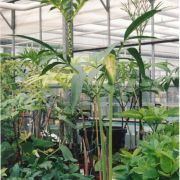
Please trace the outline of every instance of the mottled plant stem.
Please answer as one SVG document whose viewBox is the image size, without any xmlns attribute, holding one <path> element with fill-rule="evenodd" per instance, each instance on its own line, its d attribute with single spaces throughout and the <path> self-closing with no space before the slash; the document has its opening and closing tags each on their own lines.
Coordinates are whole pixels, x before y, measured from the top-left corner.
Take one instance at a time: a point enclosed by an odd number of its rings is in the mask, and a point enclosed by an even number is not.
<svg viewBox="0 0 180 180">
<path fill-rule="evenodd" d="M 103 174 L 102 172 L 103 176 L 103 180 L 107 180 L 106 175 L 106 158 L 105 145 L 104 138 L 103 125 L 102 116 L 101 107 L 101 103 L 100 96 L 98 93 L 96 98 L 97 100 L 98 112 L 99 122 L 100 132 L 101 148 L 101 156 L 102 168 Z"/>
<path fill-rule="evenodd" d="M 111 86 L 109 96 L 109 137 L 108 144 L 109 160 L 109 180 L 112 180 L 112 125 L 113 109 L 113 98 L 114 88 L 115 87 Z"/>
</svg>

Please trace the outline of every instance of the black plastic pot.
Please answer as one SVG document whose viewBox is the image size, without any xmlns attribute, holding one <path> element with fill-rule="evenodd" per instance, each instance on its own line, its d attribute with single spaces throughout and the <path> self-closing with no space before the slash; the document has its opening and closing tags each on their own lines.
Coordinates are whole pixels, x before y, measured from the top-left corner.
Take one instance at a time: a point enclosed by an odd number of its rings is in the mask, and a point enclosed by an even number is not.
<svg viewBox="0 0 180 180">
<path fill-rule="evenodd" d="M 119 152 L 120 149 L 125 147 L 125 136 L 127 132 L 127 129 L 126 129 L 122 127 L 113 127 L 112 130 L 112 149 L 113 153 L 118 152 Z"/>
<path fill-rule="evenodd" d="M 126 129 L 122 127 L 113 127 L 112 130 L 112 137 L 113 153 L 117 152 L 120 150 L 118 149 L 124 148 L 125 144 L 125 136 L 127 132 L 127 129 Z M 89 127 L 91 128 L 86 128 L 87 133 L 87 137 L 90 145 L 91 143 L 91 146 L 92 144 L 91 149 L 96 149 L 96 142 L 95 137 L 96 139 L 96 133 L 94 127 Z M 108 140 L 108 131 L 109 127 L 107 126 L 104 131 L 107 138 Z M 79 133 L 80 136 L 83 137 L 84 137 L 84 131 L 82 128 Z M 100 138 L 100 133 L 99 135 L 99 140 Z"/>
</svg>

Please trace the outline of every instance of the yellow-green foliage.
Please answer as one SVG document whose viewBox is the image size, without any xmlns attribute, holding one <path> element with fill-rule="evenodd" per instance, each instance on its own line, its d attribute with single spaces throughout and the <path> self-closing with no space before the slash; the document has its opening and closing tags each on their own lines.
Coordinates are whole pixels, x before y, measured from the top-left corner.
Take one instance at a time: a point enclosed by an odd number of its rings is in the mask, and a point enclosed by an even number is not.
<svg viewBox="0 0 180 180">
<path fill-rule="evenodd" d="M 108 83 L 111 85 L 115 83 L 116 75 L 116 59 L 115 55 L 111 54 L 109 54 L 105 59 L 106 71 L 107 73 Z"/>
</svg>

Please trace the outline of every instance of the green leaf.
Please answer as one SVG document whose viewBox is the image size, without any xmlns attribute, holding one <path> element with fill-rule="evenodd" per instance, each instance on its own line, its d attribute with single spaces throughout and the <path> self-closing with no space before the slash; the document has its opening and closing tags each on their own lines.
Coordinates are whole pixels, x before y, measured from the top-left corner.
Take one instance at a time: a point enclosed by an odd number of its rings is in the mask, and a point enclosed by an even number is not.
<svg viewBox="0 0 180 180">
<path fill-rule="evenodd" d="M 173 168 L 171 174 L 175 174 L 173 173 L 178 172 L 179 168 L 179 157 L 177 157 L 174 161 Z"/>
<path fill-rule="evenodd" d="M 162 171 L 158 170 L 160 171 L 158 171 L 160 175 L 167 177 L 170 177 L 171 175 Z"/>
<path fill-rule="evenodd" d="M 43 75 L 48 71 L 55 67 L 57 65 L 62 64 L 66 64 L 63 62 L 54 62 L 50 64 L 49 64 L 45 67 L 41 73 L 41 75 Z"/>
<path fill-rule="evenodd" d="M 160 161 L 160 166 L 164 173 L 165 172 L 167 174 L 171 173 L 171 172 L 173 168 L 173 162 L 171 158 L 167 155 L 164 153 L 162 154 L 161 152 Z"/>
<path fill-rule="evenodd" d="M 114 85 L 116 78 L 116 59 L 115 55 L 111 54 L 109 54 L 105 59 L 105 61 L 106 74 L 108 81 L 109 85 Z"/>
<path fill-rule="evenodd" d="M 74 109 L 75 107 L 78 103 L 80 98 L 80 94 L 81 94 L 84 81 L 85 77 L 85 73 L 83 72 L 82 68 L 79 68 L 79 73 L 74 75 L 71 82 L 71 104 L 72 112 L 74 112 Z"/>
<path fill-rule="evenodd" d="M 0 53 L 0 61 L 8 59 L 12 59 L 11 56 L 11 54 L 5 53 Z"/>
<path fill-rule="evenodd" d="M 144 168 L 140 167 L 135 167 L 131 170 L 134 172 L 138 174 L 143 174 L 145 170 Z"/>
<path fill-rule="evenodd" d="M 21 35 L 16 35 L 14 36 L 20 37 L 26 39 L 28 39 L 37 43 L 50 50 L 54 52 L 55 53 L 57 53 L 57 51 L 52 47 L 48 44 L 38 39 L 27 36 Z"/>
<path fill-rule="evenodd" d="M 74 173 L 78 171 L 79 170 L 79 166 L 76 164 L 70 164 L 69 167 L 69 173 Z"/>
<path fill-rule="evenodd" d="M 69 125 L 71 127 L 75 129 L 79 129 L 75 126 L 77 125 L 71 122 L 73 121 L 70 119 L 64 118 L 63 121 Z"/>
<path fill-rule="evenodd" d="M 156 179 L 158 176 L 158 172 L 157 172 L 156 168 L 148 167 L 143 174 L 143 179 Z"/>
<path fill-rule="evenodd" d="M 99 70 L 100 68 L 95 69 L 97 68 L 95 68 L 89 72 L 88 75 L 88 80 L 91 82 L 92 81 L 94 77 L 96 77 L 99 72 Z"/>
<path fill-rule="evenodd" d="M 168 114 L 168 117 L 178 117 L 179 115 L 179 107 L 176 107 L 168 109 L 166 113 Z"/>
<path fill-rule="evenodd" d="M 11 146 L 8 142 L 4 141 L 6 142 L 2 142 L 0 146 L 1 152 L 1 165 L 7 165 L 9 160 L 12 161 L 10 160 L 15 160 L 15 150 L 12 146 L 12 144 Z"/>
<path fill-rule="evenodd" d="M 156 10 L 154 9 L 152 10 L 151 10 L 147 12 L 146 12 L 131 23 L 129 27 L 127 29 L 124 36 L 124 41 L 126 41 L 131 33 L 139 27 L 142 23 L 146 22 L 146 21 L 157 13 L 161 11 L 160 10 Z"/>
<path fill-rule="evenodd" d="M 179 87 L 179 77 L 176 77 L 172 79 L 173 83 L 175 87 Z"/>
<path fill-rule="evenodd" d="M 165 62 L 161 62 L 159 63 L 155 63 L 155 66 L 165 71 L 166 72 L 170 73 L 171 71 L 168 66 L 169 63 Z M 171 65 L 171 64 L 170 63 L 170 65 Z"/>
<path fill-rule="evenodd" d="M 118 180 L 127 180 L 128 178 L 128 176 L 129 170 L 127 165 L 125 165 L 121 164 L 113 168 L 113 177 Z"/>
<path fill-rule="evenodd" d="M 95 171 L 102 171 L 103 170 L 102 167 L 102 160 L 100 160 L 96 162 L 95 167 Z"/>
<path fill-rule="evenodd" d="M 98 52 L 96 52 L 90 55 L 90 57 L 94 62 L 95 60 L 97 64 L 99 60 L 100 61 L 110 54 L 118 44 L 119 43 L 115 43 L 109 46 L 109 47 L 102 51 Z"/>
<path fill-rule="evenodd" d="M 122 149 L 121 152 L 121 154 L 120 155 L 124 157 L 131 158 L 132 156 L 132 154 L 126 150 Z"/>
<path fill-rule="evenodd" d="M 105 57 L 109 55 L 111 53 L 113 53 L 111 52 L 115 49 L 114 48 L 119 44 L 115 43 L 111 45 L 107 48 L 105 50 L 103 54 L 104 54 L 103 57 Z"/>
<path fill-rule="evenodd" d="M 119 165 L 114 167 L 113 170 L 114 171 L 126 171 L 127 170 L 127 166 L 121 164 Z"/>
<path fill-rule="evenodd" d="M 134 150 L 133 155 L 133 156 L 137 156 L 139 153 L 140 155 L 141 149 L 142 148 L 138 148 Z"/>
<path fill-rule="evenodd" d="M 126 180 L 125 177 L 128 175 L 129 171 L 128 165 L 125 165 L 121 164 L 119 165 L 114 167 L 113 169 L 113 173 L 115 176 L 116 178 L 117 176 L 118 180 L 121 175 L 121 180 L 123 176 L 124 178 L 124 180 Z"/>
<path fill-rule="evenodd" d="M 46 149 L 51 147 L 55 144 L 53 142 L 41 139 L 35 138 L 33 138 L 33 146 L 36 147 L 44 149 Z"/>
<path fill-rule="evenodd" d="M 172 78 L 167 76 L 165 79 L 165 82 L 162 84 L 165 91 L 167 91 L 169 89 L 171 82 Z"/>
<path fill-rule="evenodd" d="M 116 180 L 127 180 L 128 176 L 129 175 L 123 175 L 118 173 L 114 173 L 113 176 Z M 134 180 L 134 179 L 133 178 L 133 180 Z"/>
<path fill-rule="evenodd" d="M 80 0 L 79 3 L 78 0 L 77 0 L 78 3 L 77 6 L 75 9 L 73 17 L 74 16 L 80 11 L 80 10 L 88 0 Z"/>
<path fill-rule="evenodd" d="M 2 177 L 7 176 L 6 172 L 7 168 L 2 168 L 0 171 L 0 176 Z"/>
<path fill-rule="evenodd" d="M 44 162 L 39 165 L 39 167 L 44 169 L 47 170 L 52 168 L 53 166 L 51 161 L 46 161 Z"/>
<path fill-rule="evenodd" d="M 138 119 L 142 119 L 142 115 L 136 110 L 132 110 L 134 109 L 130 110 L 129 110 L 122 112 L 115 113 L 116 115 L 120 117 L 131 118 Z"/>
<path fill-rule="evenodd" d="M 150 114 L 148 115 L 144 115 L 143 120 L 146 122 L 159 122 L 163 120 L 164 118 L 160 116 L 157 116 L 153 114 L 152 115 Z M 167 116 L 166 115 L 166 117 L 167 117 Z"/>
<path fill-rule="evenodd" d="M 143 92 L 152 92 L 156 94 L 159 94 L 159 89 L 155 87 L 142 87 L 141 90 Z"/>
<path fill-rule="evenodd" d="M 85 176 L 79 173 L 74 173 L 70 175 L 74 176 L 72 178 L 74 179 L 78 178 L 80 180 L 92 180 L 94 178 L 86 176 Z M 74 177 L 75 177 L 76 178 L 74 178 Z"/>
<path fill-rule="evenodd" d="M 53 7 L 50 8 L 50 11 L 55 9 L 57 8 L 53 6 Z"/>
<path fill-rule="evenodd" d="M 139 69 L 140 72 L 145 79 L 145 70 L 143 61 L 141 55 L 137 50 L 136 48 L 128 48 L 128 52 L 134 57 L 137 62 Z"/>
<path fill-rule="evenodd" d="M 20 168 L 17 162 L 13 167 L 11 171 L 11 177 L 19 177 L 20 173 Z"/>
<path fill-rule="evenodd" d="M 35 177 L 40 176 L 41 178 L 42 174 L 42 171 L 35 171 L 35 172 L 32 176 L 33 179 L 31 180 L 34 180 Z"/>
<path fill-rule="evenodd" d="M 73 156 L 71 152 L 68 147 L 64 145 L 60 145 L 59 149 L 60 149 L 63 155 L 65 161 L 67 161 L 76 162 L 77 160 L 73 158 Z"/>
</svg>

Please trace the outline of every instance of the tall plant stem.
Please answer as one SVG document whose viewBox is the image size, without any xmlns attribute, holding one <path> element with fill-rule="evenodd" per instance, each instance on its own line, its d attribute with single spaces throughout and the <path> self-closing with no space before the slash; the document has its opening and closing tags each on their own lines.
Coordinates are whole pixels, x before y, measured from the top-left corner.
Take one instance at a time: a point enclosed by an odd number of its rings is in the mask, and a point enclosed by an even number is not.
<svg viewBox="0 0 180 180">
<path fill-rule="evenodd" d="M 99 128 L 98 124 L 97 111 L 97 103 L 95 99 L 93 99 L 94 111 L 94 118 L 96 122 L 96 138 L 97 150 L 98 160 L 100 160 L 100 154 L 99 139 Z M 102 173 L 100 170 L 99 173 L 100 180 L 102 180 Z"/>
<path fill-rule="evenodd" d="M 142 105 L 142 92 L 140 88 L 139 93 L 139 106 L 141 109 Z M 139 88 L 142 82 L 142 76 L 141 78 L 142 75 L 140 71 L 139 69 Z M 141 56 L 141 39 L 138 40 L 139 52 Z M 141 37 L 141 32 L 140 35 Z"/>
<path fill-rule="evenodd" d="M 110 89 L 109 100 L 109 139 L 108 143 L 109 155 L 109 180 L 112 180 L 112 125 L 113 109 L 113 100 L 114 88 L 112 85 Z"/>
<path fill-rule="evenodd" d="M 101 146 L 101 158 L 102 162 L 103 180 L 107 180 L 106 175 L 106 159 L 105 144 L 104 139 L 103 124 L 102 118 L 101 107 L 100 97 L 99 92 L 96 97 L 98 109 L 98 113 L 99 121 L 100 132 Z"/>
<path fill-rule="evenodd" d="M 21 160 L 21 152 L 19 144 L 18 139 L 19 138 L 17 130 L 19 128 L 15 127 L 18 125 L 17 122 L 16 123 L 18 117 L 17 116 L 13 122 L 13 125 L 14 135 L 16 146 L 16 162 L 21 162 L 22 158 Z"/>
<path fill-rule="evenodd" d="M 139 120 L 139 139 L 142 140 L 143 138 L 143 129 L 142 122 L 143 121 Z M 141 109 L 142 105 L 142 92 L 140 88 L 139 93 L 139 106 Z M 141 84 L 142 83 L 142 79 L 140 69 L 139 72 L 139 88 Z M 139 52 L 141 55 L 141 39 L 138 40 L 139 46 Z M 141 31 L 140 35 L 143 34 Z"/>
</svg>

